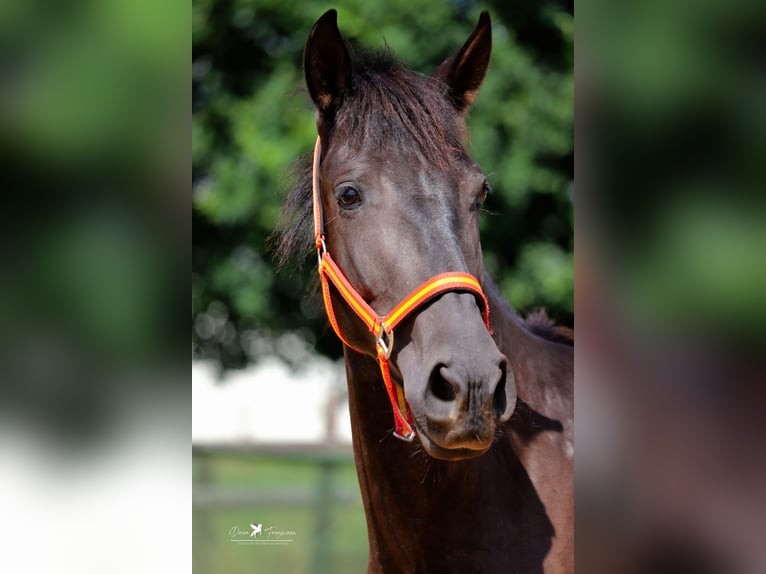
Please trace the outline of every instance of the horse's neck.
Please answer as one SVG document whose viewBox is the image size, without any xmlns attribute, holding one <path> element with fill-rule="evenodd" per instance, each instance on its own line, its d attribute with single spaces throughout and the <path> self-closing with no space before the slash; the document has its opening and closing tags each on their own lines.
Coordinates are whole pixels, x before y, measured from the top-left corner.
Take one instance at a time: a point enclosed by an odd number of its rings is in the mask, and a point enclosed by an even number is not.
<svg viewBox="0 0 766 574">
<path fill-rule="evenodd" d="M 494 284 L 485 279 L 485 291 L 494 314 L 493 327 L 498 346 L 508 359 L 514 374 L 519 399 L 516 412 L 506 427 L 506 433 L 537 494 L 544 505 L 556 534 L 551 548 L 545 559 L 545 572 L 573 572 L 574 530 L 574 402 L 573 370 L 574 364 L 573 347 L 546 340 L 531 333 L 525 328 L 521 318 L 514 314 L 500 296 Z"/>
</svg>

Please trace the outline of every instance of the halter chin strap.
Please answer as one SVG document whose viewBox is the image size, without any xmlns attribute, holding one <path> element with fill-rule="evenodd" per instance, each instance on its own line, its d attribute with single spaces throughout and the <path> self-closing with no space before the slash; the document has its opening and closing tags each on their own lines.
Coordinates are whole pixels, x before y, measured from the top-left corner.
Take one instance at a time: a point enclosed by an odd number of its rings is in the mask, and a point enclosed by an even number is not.
<svg viewBox="0 0 766 574">
<path fill-rule="evenodd" d="M 412 441 L 416 434 L 413 417 L 405 397 L 403 387 L 394 383 L 390 375 L 389 360 L 394 344 L 394 329 L 407 317 L 433 298 L 446 292 L 453 291 L 469 292 L 475 295 L 482 308 L 483 319 L 486 327 L 491 332 L 489 321 L 489 305 L 478 280 L 472 275 L 460 272 L 448 272 L 437 275 L 426 281 L 406 297 L 392 310 L 384 316 L 377 314 L 352 285 L 326 249 L 319 178 L 319 169 L 321 157 L 321 142 L 318 136 L 315 147 L 313 162 L 313 213 L 319 272 L 325 308 L 332 328 L 345 345 L 362 354 L 362 351 L 353 346 L 342 333 L 333 308 L 330 291 L 330 282 L 339 294 L 374 336 L 377 358 L 393 411 L 395 424 L 394 436 L 408 442 Z"/>
</svg>

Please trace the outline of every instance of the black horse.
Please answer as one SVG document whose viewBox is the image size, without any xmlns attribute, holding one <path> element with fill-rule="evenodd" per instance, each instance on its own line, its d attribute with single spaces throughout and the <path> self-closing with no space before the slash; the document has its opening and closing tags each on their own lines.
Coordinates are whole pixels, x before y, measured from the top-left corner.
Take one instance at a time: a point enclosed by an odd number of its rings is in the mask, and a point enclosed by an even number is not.
<svg viewBox="0 0 766 574">
<path fill-rule="evenodd" d="M 427 77 L 408 70 L 385 51 L 354 57 L 339 33 L 334 9 L 317 20 L 305 45 L 304 66 L 323 151 L 316 175 L 328 250 L 360 298 L 377 313 L 386 314 L 428 278 L 448 271 L 478 277 L 491 312 L 488 331 L 477 294 L 458 290 L 438 294 L 398 325 L 389 363 L 392 382 L 404 392 L 418 440 L 408 443 L 393 439 L 391 410 L 374 337 L 336 287 L 327 288 L 338 328 L 343 335 L 356 466 L 366 512 L 370 547 L 368 572 L 395 573 L 573 572 L 573 344 L 570 332 L 552 326 L 542 314 L 525 321 L 512 312 L 484 272 L 477 220 L 489 186 L 478 164 L 465 152 L 465 117 L 485 76 L 491 53 L 491 23 L 485 11 L 465 44 Z M 293 223 L 282 230 L 278 251 L 283 259 L 311 244 L 312 170 L 308 168 L 285 204 L 286 218 Z"/>
</svg>

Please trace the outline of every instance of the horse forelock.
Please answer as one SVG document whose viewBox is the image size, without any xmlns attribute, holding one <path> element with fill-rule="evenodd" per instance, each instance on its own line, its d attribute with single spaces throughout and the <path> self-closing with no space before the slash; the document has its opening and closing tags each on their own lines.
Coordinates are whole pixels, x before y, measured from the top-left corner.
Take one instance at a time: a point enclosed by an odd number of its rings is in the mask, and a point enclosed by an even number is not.
<svg viewBox="0 0 766 574">
<path fill-rule="evenodd" d="M 412 71 L 403 66 L 387 49 L 356 56 L 351 90 L 337 114 L 333 134 L 356 147 L 390 153 L 397 151 L 409 157 L 417 157 L 423 162 L 445 170 L 451 167 L 455 155 L 463 153 L 464 125 L 447 95 L 446 86 L 436 79 Z"/>
</svg>

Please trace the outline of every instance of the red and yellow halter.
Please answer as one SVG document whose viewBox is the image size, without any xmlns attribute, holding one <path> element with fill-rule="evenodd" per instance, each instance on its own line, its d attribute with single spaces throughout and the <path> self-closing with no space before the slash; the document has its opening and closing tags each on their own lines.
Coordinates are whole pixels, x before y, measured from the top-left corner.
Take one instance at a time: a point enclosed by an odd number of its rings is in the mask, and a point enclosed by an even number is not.
<svg viewBox="0 0 766 574">
<path fill-rule="evenodd" d="M 339 326 L 333 309 L 329 283 L 333 285 L 339 294 L 375 337 L 377 358 L 393 411 L 395 424 L 394 436 L 409 442 L 415 438 L 414 421 L 402 387 L 392 381 L 389 366 L 389 360 L 394 344 L 394 329 L 406 318 L 434 297 L 449 291 L 471 292 L 475 295 L 482 308 L 483 319 L 486 327 L 491 332 L 489 324 L 489 305 L 478 280 L 471 274 L 459 272 L 449 272 L 436 275 L 422 284 L 406 297 L 392 310 L 384 316 L 377 314 L 350 283 L 326 248 L 320 189 L 319 172 L 321 157 L 321 144 L 319 136 L 315 146 L 313 164 L 313 213 L 319 272 L 324 302 L 329 321 L 336 334 L 346 346 L 360 353 L 344 336 Z"/>
</svg>

